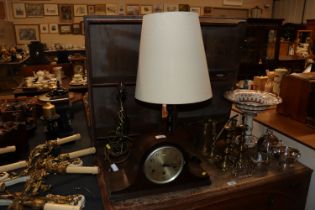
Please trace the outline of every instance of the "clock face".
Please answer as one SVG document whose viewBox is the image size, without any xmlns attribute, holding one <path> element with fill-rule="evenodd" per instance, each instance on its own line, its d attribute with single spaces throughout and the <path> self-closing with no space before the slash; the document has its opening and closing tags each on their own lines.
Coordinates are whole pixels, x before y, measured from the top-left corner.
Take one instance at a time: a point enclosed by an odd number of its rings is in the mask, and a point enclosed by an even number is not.
<svg viewBox="0 0 315 210">
<path fill-rule="evenodd" d="M 74 74 L 83 74 L 84 70 L 83 65 L 79 64 L 75 64 L 73 68 Z"/>
<path fill-rule="evenodd" d="M 149 154 L 145 160 L 144 165 L 144 173 L 147 179 L 154 183 L 159 184 L 163 184 L 168 183 L 176 179 L 180 174 L 183 168 L 184 164 L 184 157 L 181 151 L 177 147 L 168 145 L 166 146 L 161 146 L 154 150 Z"/>
</svg>

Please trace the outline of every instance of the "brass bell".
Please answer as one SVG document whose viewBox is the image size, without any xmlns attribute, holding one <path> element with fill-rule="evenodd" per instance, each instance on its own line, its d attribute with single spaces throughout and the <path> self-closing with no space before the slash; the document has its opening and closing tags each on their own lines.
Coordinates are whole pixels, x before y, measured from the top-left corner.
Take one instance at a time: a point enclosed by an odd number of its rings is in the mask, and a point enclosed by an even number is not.
<svg viewBox="0 0 315 210">
<path fill-rule="evenodd" d="M 42 107 L 43 113 L 44 118 L 48 119 L 53 118 L 56 114 L 56 112 L 55 105 L 54 105 L 49 102 L 45 103 Z"/>
</svg>

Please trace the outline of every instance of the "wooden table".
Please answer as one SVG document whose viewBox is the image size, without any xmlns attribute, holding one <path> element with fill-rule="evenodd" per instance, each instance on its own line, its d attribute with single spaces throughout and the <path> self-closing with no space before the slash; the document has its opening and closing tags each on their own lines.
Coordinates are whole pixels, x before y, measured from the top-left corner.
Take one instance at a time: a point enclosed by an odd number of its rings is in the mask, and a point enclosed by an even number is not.
<svg viewBox="0 0 315 210">
<path fill-rule="evenodd" d="M 293 168 L 288 168 L 282 171 L 275 162 L 270 165 L 268 171 L 257 171 L 251 176 L 238 178 L 231 175 L 231 173 L 222 173 L 213 163 L 203 162 L 203 168 L 209 173 L 212 184 L 178 191 L 157 194 L 117 201 L 110 201 L 110 192 L 107 190 L 109 185 L 108 180 L 108 171 L 104 164 L 104 155 L 100 152 L 98 158 L 98 163 L 101 167 L 101 172 L 98 176 L 98 179 L 103 200 L 103 205 L 106 210 L 151 210 L 155 209 L 172 210 L 199 209 L 198 210 L 226 210 L 237 209 L 246 210 L 287 209 L 304 210 L 310 180 L 312 171 L 308 168 L 297 162 Z"/>
<path fill-rule="evenodd" d="M 7 82 L 9 78 L 9 80 L 14 82 L 14 83 L 18 84 L 18 82 L 16 79 L 16 72 L 17 72 L 19 67 L 26 62 L 29 58 L 29 56 L 27 56 L 22 59 L 22 60 L 10 62 L 0 62 L 0 67 L 1 71 L 6 71 L 0 74 L 3 75 L 0 77 L 1 81 L 6 82 Z"/>
<path fill-rule="evenodd" d="M 315 128 L 310 127 L 305 124 L 301 123 L 286 116 L 277 113 L 275 109 L 271 109 L 260 113 L 256 116 L 254 120 L 283 134 L 308 147 L 312 149 L 315 149 Z"/>
<path fill-rule="evenodd" d="M 33 88 L 28 90 L 28 89 L 23 88 L 24 86 L 24 81 L 22 81 L 18 86 L 18 87 L 14 89 L 13 93 L 15 97 L 28 96 L 36 96 L 44 94 L 50 91 L 51 91 L 51 89 L 45 88 L 41 89 Z M 69 91 L 70 92 L 81 93 L 82 97 L 83 95 L 83 94 L 87 92 L 87 85 L 78 85 L 74 86 L 70 85 L 69 86 L 70 78 L 64 78 L 63 81 L 62 87 Z"/>
</svg>

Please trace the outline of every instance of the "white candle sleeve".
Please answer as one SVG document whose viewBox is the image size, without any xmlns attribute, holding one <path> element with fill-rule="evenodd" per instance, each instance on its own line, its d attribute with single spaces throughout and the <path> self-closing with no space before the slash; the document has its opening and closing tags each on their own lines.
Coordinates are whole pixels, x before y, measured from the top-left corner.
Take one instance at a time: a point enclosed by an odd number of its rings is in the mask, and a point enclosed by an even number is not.
<svg viewBox="0 0 315 210">
<path fill-rule="evenodd" d="M 6 172 L 18 169 L 23 168 L 27 166 L 27 162 L 25 161 L 21 161 L 14 163 L 1 166 L 0 167 L 0 173 L 2 172 Z"/>
<path fill-rule="evenodd" d="M 73 173 L 90 174 L 98 174 L 99 172 L 99 167 L 95 166 L 89 166 L 91 167 L 83 166 L 68 166 L 66 169 L 66 173 Z"/>
<path fill-rule="evenodd" d="M 26 182 L 26 181 L 30 179 L 30 176 L 21 176 L 23 177 L 19 177 L 12 179 L 10 179 L 4 182 L 4 183 L 6 187 L 17 184 L 18 183 Z"/>
<path fill-rule="evenodd" d="M 50 203 L 46 203 L 44 206 L 43 210 L 80 210 L 81 208 L 81 206 L 73 205 L 60 204 Z"/>
<path fill-rule="evenodd" d="M 75 134 L 64 138 L 62 138 L 55 140 L 58 145 L 64 144 L 70 142 L 80 139 L 81 135 L 79 134 Z"/>
<path fill-rule="evenodd" d="M 8 199 L 0 199 L 0 206 L 8 206 L 12 204 L 12 201 Z"/>
<path fill-rule="evenodd" d="M 70 159 L 71 158 L 72 159 L 88 155 L 93 154 L 95 154 L 96 150 L 95 147 L 92 147 L 88 148 L 76 151 L 69 153 L 60 155 L 63 156 L 68 155 Z"/>
<path fill-rule="evenodd" d="M 8 147 L 0 148 L 0 155 L 3 154 L 7 153 L 14 152 L 16 151 L 16 147 L 14 146 L 6 146 Z"/>
</svg>

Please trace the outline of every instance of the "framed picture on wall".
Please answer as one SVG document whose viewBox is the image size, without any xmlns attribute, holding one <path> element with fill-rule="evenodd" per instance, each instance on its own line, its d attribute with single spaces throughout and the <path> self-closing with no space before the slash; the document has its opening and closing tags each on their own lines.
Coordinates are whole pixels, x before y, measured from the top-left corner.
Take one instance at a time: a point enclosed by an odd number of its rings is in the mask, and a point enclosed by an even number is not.
<svg viewBox="0 0 315 210">
<path fill-rule="evenodd" d="M 49 25 L 47 24 L 40 24 L 40 33 L 49 33 Z"/>
<path fill-rule="evenodd" d="M 162 4 L 154 4 L 153 7 L 153 13 L 157 13 L 165 11 L 164 10 L 164 5 Z"/>
<path fill-rule="evenodd" d="M 126 8 L 126 14 L 129 15 L 140 15 L 140 9 L 139 5 L 127 5 Z"/>
<path fill-rule="evenodd" d="M 178 10 L 181 11 L 190 11 L 190 7 L 189 4 L 179 4 L 178 6 Z"/>
<path fill-rule="evenodd" d="M 87 8 L 88 15 L 94 15 L 95 13 L 95 5 L 88 5 Z"/>
<path fill-rule="evenodd" d="M 95 6 L 95 15 L 106 15 L 106 4 L 98 4 L 96 5 Z"/>
<path fill-rule="evenodd" d="M 106 4 L 106 15 L 118 15 L 118 5 L 116 4 Z"/>
<path fill-rule="evenodd" d="M 81 24 L 79 23 L 76 23 L 72 24 L 72 33 L 75 34 L 82 34 L 81 28 Z"/>
<path fill-rule="evenodd" d="M 59 34 L 72 34 L 72 24 L 59 24 Z"/>
<path fill-rule="evenodd" d="M 38 41 L 40 40 L 39 31 L 38 25 L 15 25 L 16 41 L 17 44 L 28 44 L 32 41 Z"/>
<path fill-rule="evenodd" d="M 211 16 L 213 14 L 212 11 L 212 7 L 204 7 L 203 11 L 204 9 L 203 14 L 205 16 Z"/>
<path fill-rule="evenodd" d="M 200 17 L 201 13 L 201 9 L 202 8 L 193 6 L 191 7 L 190 8 L 191 13 L 192 12 L 196 12 Z"/>
<path fill-rule="evenodd" d="M 44 9 L 43 4 L 37 4 L 29 3 L 31 4 L 27 4 L 25 5 L 26 11 L 26 16 L 29 17 L 43 17 L 44 15 Z"/>
<path fill-rule="evenodd" d="M 228 6 L 242 6 L 243 4 L 243 0 L 223 0 L 223 5 Z"/>
<path fill-rule="evenodd" d="M 60 22 L 72 22 L 74 18 L 74 12 L 73 5 L 69 4 L 62 4 L 60 5 L 59 6 L 59 12 Z"/>
<path fill-rule="evenodd" d="M 169 12 L 178 11 L 179 10 L 178 5 L 174 4 L 165 4 L 164 6 L 164 10 L 165 12 Z"/>
<path fill-rule="evenodd" d="M 58 14 L 58 5 L 56 4 L 44 4 L 44 15 L 47 16 L 58 16 L 59 12 Z"/>
<path fill-rule="evenodd" d="M 140 14 L 142 15 L 149 14 L 153 12 L 153 8 L 152 5 L 141 5 L 140 8 Z"/>
<path fill-rule="evenodd" d="M 54 24 L 49 24 L 49 33 L 54 33 L 55 34 L 59 33 L 59 31 L 58 24 L 56 24 L 52 23 Z"/>
<path fill-rule="evenodd" d="M 78 17 L 82 17 L 87 15 L 88 14 L 87 9 L 87 5 L 74 5 L 74 16 Z"/>
<path fill-rule="evenodd" d="M 122 3 L 121 5 L 120 3 L 118 11 L 118 15 L 125 15 L 125 7 Z"/>
<path fill-rule="evenodd" d="M 12 8 L 13 10 L 13 14 L 14 18 L 26 18 L 26 14 L 25 5 L 24 3 L 13 3 Z"/>
</svg>

